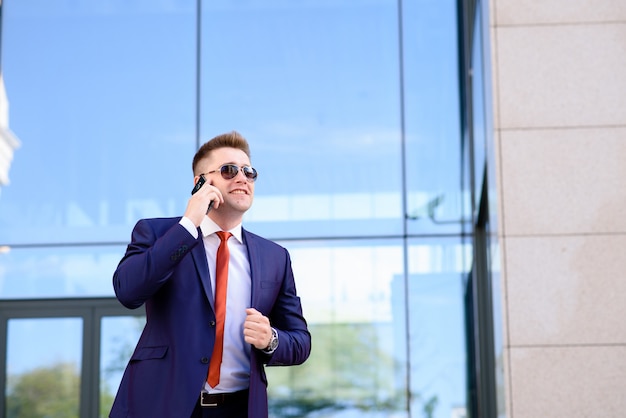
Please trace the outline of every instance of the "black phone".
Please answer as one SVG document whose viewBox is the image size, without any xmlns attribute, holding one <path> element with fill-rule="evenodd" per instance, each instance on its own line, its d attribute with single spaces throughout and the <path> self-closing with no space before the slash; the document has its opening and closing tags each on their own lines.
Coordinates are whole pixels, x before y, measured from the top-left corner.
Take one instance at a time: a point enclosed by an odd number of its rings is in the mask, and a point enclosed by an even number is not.
<svg viewBox="0 0 626 418">
<path fill-rule="evenodd" d="M 202 175 L 200 175 L 199 179 L 196 183 L 194 187 L 191 192 L 192 195 L 196 193 L 203 185 L 206 181 L 205 177 Z"/>
<path fill-rule="evenodd" d="M 194 187 L 191 192 L 192 195 L 196 193 L 204 184 L 206 181 L 204 175 L 200 175 L 199 179 L 196 183 Z M 210 211 L 213 205 L 213 201 L 211 201 L 207 209 L 207 213 Z"/>
</svg>

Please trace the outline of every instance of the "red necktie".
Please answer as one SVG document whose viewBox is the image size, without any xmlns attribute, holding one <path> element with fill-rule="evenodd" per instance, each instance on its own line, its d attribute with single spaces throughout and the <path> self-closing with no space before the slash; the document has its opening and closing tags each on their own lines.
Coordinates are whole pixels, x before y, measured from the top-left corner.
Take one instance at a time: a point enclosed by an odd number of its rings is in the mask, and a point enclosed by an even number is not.
<svg viewBox="0 0 626 418">
<path fill-rule="evenodd" d="M 207 382 L 212 387 L 216 387 L 220 379 L 220 370 L 223 350 L 224 328 L 226 305 L 227 284 L 228 278 L 229 252 L 227 242 L 232 234 L 228 232 L 220 231 L 217 233 L 221 241 L 217 252 L 216 265 L 216 279 L 215 300 L 214 304 L 216 317 L 216 337 L 212 356 L 211 357 Z"/>
</svg>

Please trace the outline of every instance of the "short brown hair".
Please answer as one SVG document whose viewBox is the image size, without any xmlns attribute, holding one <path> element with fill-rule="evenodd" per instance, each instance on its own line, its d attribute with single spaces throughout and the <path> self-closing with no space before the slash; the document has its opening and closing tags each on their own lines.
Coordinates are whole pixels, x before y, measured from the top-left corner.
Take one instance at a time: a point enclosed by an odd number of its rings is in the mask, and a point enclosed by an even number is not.
<svg viewBox="0 0 626 418">
<path fill-rule="evenodd" d="M 219 148 L 235 148 L 241 150 L 250 158 L 250 151 L 248 142 L 241 134 L 235 131 L 233 131 L 228 133 L 222 134 L 215 137 L 203 144 L 198 150 L 193 158 L 192 167 L 194 174 L 196 167 L 200 160 L 208 156 L 213 151 Z"/>
</svg>

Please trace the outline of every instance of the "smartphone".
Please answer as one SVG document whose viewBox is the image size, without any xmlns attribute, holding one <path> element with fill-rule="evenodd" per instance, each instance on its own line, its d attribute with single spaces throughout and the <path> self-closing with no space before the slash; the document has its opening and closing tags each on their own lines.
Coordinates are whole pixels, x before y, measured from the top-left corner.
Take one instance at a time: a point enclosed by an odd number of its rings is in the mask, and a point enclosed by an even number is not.
<svg viewBox="0 0 626 418">
<path fill-rule="evenodd" d="M 192 195 L 196 193 L 203 185 L 206 181 L 205 177 L 202 175 L 200 175 L 200 177 L 198 181 L 196 183 L 194 187 L 191 192 Z M 210 211 L 213 205 L 213 201 L 211 201 L 207 209 L 207 213 Z"/>
<path fill-rule="evenodd" d="M 194 187 L 191 192 L 192 195 L 196 193 L 203 185 L 206 181 L 205 177 L 202 175 L 200 175 L 199 179 L 196 183 Z"/>
</svg>

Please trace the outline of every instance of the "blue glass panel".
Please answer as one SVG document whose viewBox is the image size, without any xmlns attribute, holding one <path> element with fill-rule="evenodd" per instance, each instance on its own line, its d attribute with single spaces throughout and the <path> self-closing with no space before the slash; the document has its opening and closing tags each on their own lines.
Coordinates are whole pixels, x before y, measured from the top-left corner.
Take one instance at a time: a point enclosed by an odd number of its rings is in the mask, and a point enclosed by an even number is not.
<svg viewBox="0 0 626 418">
<path fill-rule="evenodd" d="M 412 2 L 403 2 L 404 85 L 405 101 L 407 184 L 407 215 L 409 219 L 408 230 L 412 233 L 458 233 L 462 227 L 464 197 L 462 192 L 460 107 L 456 0 L 420 0 Z"/>
<path fill-rule="evenodd" d="M 412 416 L 428 416 L 433 418 L 466 417 L 466 375 L 467 363 L 465 341 L 464 302 L 464 286 L 468 271 L 468 261 L 471 255 L 471 246 L 462 244 L 461 239 L 447 239 L 412 241 L 409 248 L 409 273 L 407 290 L 409 318 L 409 327 L 411 405 Z"/>
<path fill-rule="evenodd" d="M 193 2 L 176 3 L 148 2 L 94 2 L 86 0 L 67 2 L 48 2 L 21 0 L 3 3 L 2 69 L 10 111 L 9 128 L 21 142 L 9 170 L 11 183 L 3 188 L 0 198 L 0 243 L 98 242 L 127 240 L 132 226 L 138 217 L 179 214 L 184 207 L 190 186 L 191 158 L 195 149 L 195 8 Z"/>
<path fill-rule="evenodd" d="M 100 360 L 100 411 L 104 411 L 103 417 L 108 416 L 111 407 L 127 363 L 131 356 L 145 323 L 145 316 L 116 316 L 114 317 L 103 317 L 101 321 L 100 351 L 101 355 Z"/>
<path fill-rule="evenodd" d="M 7 329 L 7 362 L 6 411 L 7 417 L 41 416 L 78 417 L 80 393 L 82 346 L 82 330 L 83 324 L 81 318 L 37 318 L 35 319 L 9 319 Z"/>
<path fill-rule="evenodd" d="M 0 299 L 45 298 L 70 297 L 91 297 L 114 296 L 112 281 L 113 273 L 125 250 L 123 245 L 117 246 L 86 246 L 14 248 L 7 252 L 0 253 Z"/>
<path fill-rule="evenodd" d="M 202 134 L 206 139 L 224 131 L 238 130 L 251 142 L 253 163 L 259 170 L 255 202 L 247 219 L 249 228 L 264 235 L 279 237 L 314 236 L 362 236 L 398 234 L 402 232 L 400 101 L 397 3 L 385 1 L 300 1 L 296 3 L 277 0 L 262 3 L 222 1 L 203 3 L 202 80 Z"/>
</svg>

